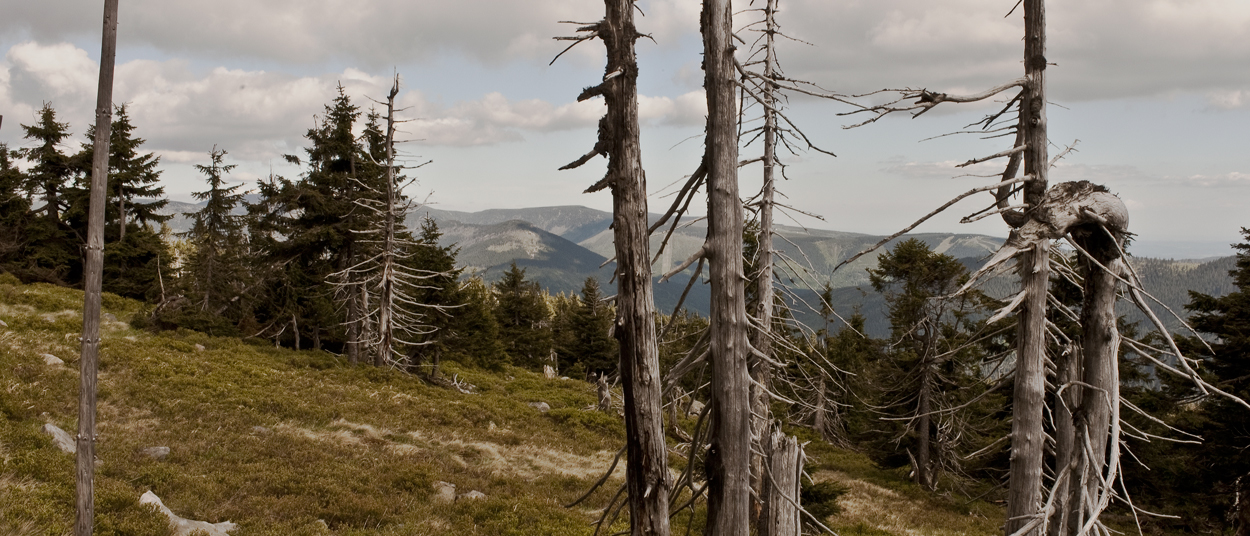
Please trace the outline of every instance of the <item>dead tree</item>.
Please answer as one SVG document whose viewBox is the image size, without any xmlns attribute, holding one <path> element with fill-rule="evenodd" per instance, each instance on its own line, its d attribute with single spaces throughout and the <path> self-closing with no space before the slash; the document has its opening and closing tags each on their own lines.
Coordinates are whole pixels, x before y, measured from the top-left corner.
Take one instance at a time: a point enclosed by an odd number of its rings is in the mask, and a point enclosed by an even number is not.
<svg viewBox="0 0 1250 536">
<path fill-rule="evenodd" d="M 749 349 L 742 256 L 743 215 L 737 184 L 738 152 L 736 132 L 738 117 L 735 96 L 734 53 L 731 0 L 706 0 L 703 5 L 701 25 L 704 47 L 705 90 L 707 95 L 706 159 L 708 194 L 708 237 L 702 252 L 710 262 L 711 303 L 710 308 L 710 355 L 712 363 L 711 411 L 712 415 L 711 440 L 707 457 L 708 485 L 708 534 L 712 536 L 747 536 L 750 519 L 750 408 L 747 360 Z"/>
<path fill-rule="evenodd" d="M 776 422 L 771 426 L 771 430 L 763 444 L 765 448 L 765 465 L 761 497 L 762 509 L 758 526 L 758 536 L 799 536 L 801 532 L 800 513 L 800 492 L 803 473 L 804 453 L 796 437 L 786 435 L 781 431 L 780 422 Z"/>
<path fill-rule="evenodd" d="M 579 96 L 578 102 L 601 95 L 607 104 L 607 113 L 599 123 L 598 141 L 590 152 L 561 169 L 577 168 L 598 154 L 608 157 L 608 168 L 604 177 L 585 191 L 589 193 L 610 187 L 613 195 L 613 222 L 617 283 L 615 336 L 618 340 L 627 436 L 627 490 L 632 534 L 666 536 L 670 533 L 669 516 L 669 494 L 672 485 L 667 466 L 667 451 L 664 437 L 660 372 L 654 315 L 655 310 L 650 262 L 645 173 L 642 169 L 638 109 L 635 41 L 643 35 L 636 30 L 633 14 L 635 9 L 634 0 L 605 0 L 605 18 L 597 23 L 582 25 L 573 45 L 597 37 L 603 41 L 608 56 L 602 83 L 585 89 Z M 600 389 L 602 394 L 607 383 L 601 376 Z"/>
<path fill-rule="evenodd" d="M 93 157 L 89 198 L 87 244 L 85 250 L 83 324 L 81 338 L 79 411 L 76 444 L 76 511 L 75 536 L 90 536 L 93 532 L 95 432 L 98 357 L 100 345 L 100 320 L 102 304 L 102 289 L 104 210 L 111 129 L 112 96 L 117 34 L 118 0 L 105 0 L 103 20 L 101 63 L 97 96 Z"/>
</svg>

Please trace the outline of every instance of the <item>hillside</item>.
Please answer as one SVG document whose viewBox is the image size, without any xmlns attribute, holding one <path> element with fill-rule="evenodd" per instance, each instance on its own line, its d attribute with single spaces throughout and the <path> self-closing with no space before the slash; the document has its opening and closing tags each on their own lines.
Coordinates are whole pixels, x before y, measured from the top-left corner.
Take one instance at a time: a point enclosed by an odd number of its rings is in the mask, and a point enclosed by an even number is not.
<svg viewBox="0 0 1250 536">
<path fill-rule="evenodd" d="M 240 525 L 231 535 L 587 535 L 620 476 L 578 508 L 561 507 L 583 493 L 605 468 L 624 440 L 621 418 L 588 409 L 594 402 L 592 385 L 573 380 L 552 380 L 512 367 L 495 374 L 446 364 L 445 375 L 472 387 L 468 392 L 431 385 L 399 371 L 347 366 L 342 359 L 324 352 L 296 351 L 185 331 L 156 334 L 131 329 L 124 321 L 142 305 L 106 294 L 100 384 L 96 517 L 97 535 L 166 535 L 164 519 L 136 502 L 145 491 L 155 492 L 172 511 L 186 518 Z M 48 422 L 71 432 L 75 429 L 77 389 L 76 341 L 82 292 L 44 285 L 23 286 L 0 274 L 0 438 L 0 535 L 65 535 L 73 515 L 73 456 L 60 452 L 40 429 Z M 986 503 L 929 494 L 904 481 L 902 474 L 875 468 L 865 457 L 816 442 L 809 444 L 810 468 L 818 479 L 835 479 L 850 490 L 838 500 L 843 512 L 826 520 L 840 534 L 995 535 L 1002 510 Z M 440 482 L 455 484 L 456 493 L 483 492 L 486 498 L 442 502 L 435 490 Z M 170 448 L 164 460 L 148 456 L 140 450 L 158 445 Z M 675 447 L 669 459 L 676 470 L 685 464 Z M 66 364 L 47 364 L 45 354 L 65 360 Z M 545 402 L 552 408 L 544 413 L 529 403 Z M 684 513 L 674 523 L 685 527 Z"/>
</svg>

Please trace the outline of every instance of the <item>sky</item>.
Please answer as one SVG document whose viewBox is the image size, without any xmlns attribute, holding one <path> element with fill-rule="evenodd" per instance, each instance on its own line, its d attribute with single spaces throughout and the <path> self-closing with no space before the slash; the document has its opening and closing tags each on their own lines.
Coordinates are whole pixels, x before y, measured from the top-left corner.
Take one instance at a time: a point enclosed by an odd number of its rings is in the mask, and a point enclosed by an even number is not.
<svg viewBox="0 0 1250 536">
<path fill-rule="evenodd" d="M 405 163 L 433 162 L 410 173 L 418 180 L 407 193 L 448 211 L 578 204 L 610 211 L 610 193 L 582 194 L 606 169 L 601 157 L 574 171 L 556 171 L 592 148 L 603 101 L 574 102 L 579 92 L 603 76 L 604 52 L 600 41 L 582 43 L 550 65 L 577 26 L 559 22 L 601 19 L 604 5 L 590 0 L 179 0 L 121 0 L 114 101 L 126 104 L 145 150 L 160 154 L 167 195 L 183 202 L 206 186 L 193 165 L 206 163 L 213 146 L 229 151 L 225 162 L 238 165 L 230 179 L 250 184 L 272 173 L 294 179 L 303 171 L 280 156 L 302 153 L 308 132 L 341 86 L 363 108 L 384 97 L 394 76 L 400 76 Z M 1250 227 L 1250 2 L 1235 0 L 1053 0 L 1047 3 L 1050 154 L 1075 146 L 1051 171 L 1050 181 L 1087 180 L 1106 185 L 1127 202 L 1138 254 L 1189 258 L 1229 254 L 1241 227 Z M 777 52 L 785 74 L 842 94 L 861 94 L 884 88 L 921 88 L 950 93 L 973 93 L 1022 76 L 1023 19 L 1013 0 L 782 0 L 778 20 L 787 36 Z M 855 129 L 846 104 L 793 95 L 785 112 L 813 143 L 838 157 L 809 150 L 783 156 L 788 179 L 778 187 L 795 212 L 780 223 L 871 234 L 891 234 L 955 196 L 994 179 L 959 175 L 993 173 L 998 163 L 957 170 L 956 164 L 1008 148 L 1011 139 L 950 135 L 1001 107 L 1002 101 L 942 106 L 918 118 L 892 117 Z M 92 116 L 97 82 L 102 2 L 81 0 L 0 0 L 0 141 L 14 148 L 26 146 L 19 124 L 32 124 L 42 103 L 50 103 L 75 135 L 66 150 L 77 150 Z M 691 0 L 640 0 L 638 56 L 643 155 L 654 213 L 666 208 L 673 184 L 698 166 L 705 113 L 698 20 L 701 3 Z M 916 231 L 1006 235 L 1007 228 L 995 217 L 962 226 L 958 219 L 990 204 L 988 193 L 964 200 Z M 754 6 L 739 0 L 735 22 L 748 44 L 758 35 L 746 26 L 759 18 Z M 739 171 L 743 195 L 759 188 L 760 164 Z M 759 143 L 741 149 L 743 159 L 759 156 Z"/>
</svg>

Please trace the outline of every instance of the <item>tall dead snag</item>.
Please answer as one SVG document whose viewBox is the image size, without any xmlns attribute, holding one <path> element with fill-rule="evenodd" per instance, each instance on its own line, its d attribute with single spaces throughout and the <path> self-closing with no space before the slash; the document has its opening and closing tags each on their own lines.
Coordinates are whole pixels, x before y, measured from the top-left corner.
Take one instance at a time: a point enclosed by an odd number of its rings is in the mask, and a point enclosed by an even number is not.
<svg viewBox="0 0 1250 536">
<path fill-rule="evenodd" d="M 758 536 L 797 536 L 801 535 L 800 510 L 799 504 L 804 457 L 803 450 L 796 437 L 786 435 L 782 432 L 780 423 L 776 422 L 771 427 L 771 431 L 763 441 L 765 465 L 763 478 L 762 509 L 758 526 Z"/>
<path fill-rule="evenodd" d="M 118 0 L 105 0 L 103 19 L 101 64 L 100 68 L 95 122 L 96 126 L 89 201 L 87 241 L 85 259 L 83 324 L 81 338 L 79 411 L 76 444 L 76 513 L 75 536 L 90 536 L 93 532 L 95 427 L 96 413 L 97 373 L 100 342 L 100 327 L 103 256 L 104 208 L 108 171 L 108 161 L 111 126 L 113 81 L 116 51 Z"/>
<path fill-rule="evenodd" d="M 590 153 L 561 169 L 578 167 L 599 153 L 608 157 L 608 169 L 605 177 L 585 191 L 589 193 L 609 187 L 613 195 L 613 223 L 617 270 L 617 317 L 614 332 L 619 344 L 627 437 L 627 486 L 632 535 L 669 535 L 669 493 L 672 485 L 667 468 L 667 452 L 664 438 L 660 372 L 654 315 L 655 310 L 650 267 L 645 174 L 642 170 L 638 113 L 637 80 L 638 71 L 634 47 L 639 34 L 633 20 L 634 0 L 605 0 L 605 19 L 578 29 L 585 34 L 574 38 L 575 43 L 596 37 L 604 42 L 607 53 L 607 65 L 602 83 L 584 90 L 578 97 L 579 102 L 595 96 L 604 96 L 608 111 L 599 124 L 598 141 Z"/>
<path fill-rule="evenodd" d="M 738 116 L 735 95 L 734 53 L 731 0 L 704 0 L 701 18 L 701 28 L 704 44 L 705 89 L 707 96 L 708 116 L 706 134 L 708 197 L 708 236 L 703 253 L 710 261 L 710 355 L 712 362 L 711 410 L 713 417 L 707 462 L 708 480 L 708 534 L 712 536 L 747 536 L 750 520 L 750 407 L 747 362 L 748 348 L 742 246 L 743 214 L 737 183 L 738 152 L 736 130 Z"/>
</svg>

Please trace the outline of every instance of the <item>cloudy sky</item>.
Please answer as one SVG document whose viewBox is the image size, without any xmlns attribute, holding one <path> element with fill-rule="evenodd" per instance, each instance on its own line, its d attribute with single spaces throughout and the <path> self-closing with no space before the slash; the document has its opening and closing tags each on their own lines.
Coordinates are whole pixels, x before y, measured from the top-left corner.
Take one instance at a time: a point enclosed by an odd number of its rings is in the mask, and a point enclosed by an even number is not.
<svg viewBox="0 0 1250 536">
<path fill-rule="evenodd" d="M 116 102 L 127 104 L 146 148 L 161 155 L 167 194 L 183 201 L 204 185 L 192 167 L 215 145 L 229 151 L 237 180 L 250 182 L 271 172 L 294 178 L 302 171 L 281 161 L 282 153 L 301 153 L 306 133 L 341 84 L 358 104 L 383 97 L 394 73 L 401 77 L 409 162 L 434 161 L 416 173 L 420 182 L 410 193 L 452 210 L 579 204 L 608 210 L 608 194 L 580 194 L 604 172 L 602 159 L 574 171 L 555 170 L 590 149 L 602 102 L 574 103 L 576 94 L 602 76 L 603 48 L 598 42 L 583 44 L 548 66 L 564 44 L 550 39 L 574 30 L 561 20 L 592 21 L 602 17 L 603 4 L 589 0 L 265 0 L 121 0 Z M 1250 3 L 1243 0 L 1053 0 L 1048 3 L 1052 155 L 1079 139 L 1075 149 L 1052 172 L 1052 181 L 1085 179 L 1105 184 L 1128 202 L 1141 253 L 1178 256 L 1222 255 L 1250 222 Z M 786 74 L 848 95 L 888 87 L 923 87 L 946 92 L 977 91 L 1021 75 L 1022 20 L 1012 0 L 783 0 L 779 20 L 788 34 L 805 42 L 787 42 L 779 51 Z M 844 105 L 793 97 L 789 114 L 815 143 L 838 154 L 837 159 L 811 151 L 787 157 L 789 181 L 781 187 L 795 208 L 824 216 L 824 222 L 798 216 L 804 225 L 865 233 L 889 233 L 986 178 L 960 177 L 953 164 L 1004 149 L 1011 140 L 958 136 L 922 141 L 979 120 L 995 103 L 938 109 L 917 119 L 898 118 L 847 131 Z M 80 0 L 0 0 L 0 142 L 24 147 L 19 123 L 32 124 L 39 106 L 49 101 L 73 130 L 76 151 L 94 106 L 102 2 Z M 639 29 L 654 38 L 638 42 L 644 159 L 655 207 L 665 202 L 664 188 L 696 167 L 704 113 L 697 0 L 640 0 Z M 987 196 L 967 200 L 919 230 L 1005 234 L 1001 220 L 959 226 L 957 219 L 989 203 Z M 742 170 L 743 191 L 759 187 L 757 165 Z M 744 26 L 756 15 L 744 11 L 738 18 Z"/>
</svg>

